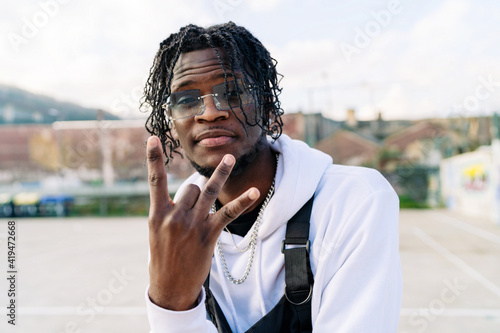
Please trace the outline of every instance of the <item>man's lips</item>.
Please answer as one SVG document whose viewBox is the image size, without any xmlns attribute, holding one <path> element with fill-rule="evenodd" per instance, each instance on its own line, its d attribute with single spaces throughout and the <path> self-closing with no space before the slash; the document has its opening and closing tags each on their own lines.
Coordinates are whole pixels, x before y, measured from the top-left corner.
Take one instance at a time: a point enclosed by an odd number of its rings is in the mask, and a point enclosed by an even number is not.
<svg viewBox="0 0 500 333">
<path fill-rule="evenodd" d="M 205 147 L 213 147 L 225 145 L 229 143 L 232 139 L 232 137 L 224 136 L 219 136 L 221 137 L 210 138 L 206 138 L 199 141 L 199 144 Z"/>
<path fill-rule="evenodd" d="M 203 146 L 208 147 L 213 147 L 225 145 L 232 141 L 234 137 L 234 133 L 226 130 L 215 129 L 213 130 L 207 130 L 202 132 L 195 137 L 195 142 Z"/>
</svg>

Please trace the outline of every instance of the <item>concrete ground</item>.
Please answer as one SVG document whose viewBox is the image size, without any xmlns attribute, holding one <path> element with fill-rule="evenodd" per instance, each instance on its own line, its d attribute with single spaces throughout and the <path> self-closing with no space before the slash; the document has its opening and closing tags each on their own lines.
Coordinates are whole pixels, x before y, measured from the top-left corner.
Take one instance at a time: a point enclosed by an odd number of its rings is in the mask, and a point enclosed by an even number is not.
<svg viewBox="0 0 500 333">
<path fill-rule="evenodd" d="M 490 221 L 484 221 L 464 217 L 444 211 L 416 211 L 406 210 L 401 212 L 400 227 L 400 250 L 403 268 L 404 290 L 403 304 L 400 319 L 400 333 L 420 332 L 435 333 L 500 333 L 500 226 Z"/>
<path fill-rule="evenodd" d="M 144 290 L 147 283 L 147 218 L 39 218 L 39 219 L 16 219 L 17 300 L 16 327 L 7 324 L 8 316 L 0 316 L 0 332 L 47 333 L 79 332 L 104 333 L 116 332 L 125 333 L 149 332 L 144 303 Z M 438 210 L 403 210 L 401 214 L 401 253 L 404 282 L 404 294 L 399 333 L 425 332 L 430 333 L 487 333 L 500 332 L 500 227 L 488 221 L 479 221 Z M 0 267 L 7 277 L 7 219 L 0 221 Z M 0 282 L 0 304 L 6 313 L 8 282 L 5 277 Z"/>
</svg>

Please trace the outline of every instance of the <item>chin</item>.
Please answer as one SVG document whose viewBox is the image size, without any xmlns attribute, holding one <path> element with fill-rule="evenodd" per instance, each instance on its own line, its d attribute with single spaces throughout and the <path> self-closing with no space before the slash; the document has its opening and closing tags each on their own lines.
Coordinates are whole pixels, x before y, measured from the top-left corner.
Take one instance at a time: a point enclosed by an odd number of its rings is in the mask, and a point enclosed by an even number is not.
<svg viewBox="0 0 500 333">
<path fill-rule="evenodd" d="M 237 176 L 244 172 L 252 163 L 258 155 L 259 151 L 256 146 L 252 150 L 236 159 L 236 162 L 233 168 L 229 177 Z M 197 163 L 190 159 L 192 165 L 199 174 L 209 179 L 215 171 L 216 167 L 210 166 L 203 166 Z"/>
<path fill-rule="evenodd" d="M 249 167 L 265 146 L 264 144 L 266 139 L 263 135 L 252 147 L 249 151 L 239 157 L 236 158 L 236 162 L 233 168 L 229 177 L 240 175 L 242 173 Z M 217 166 L 221 161 L 223 156 L 219 156 L 214 166 L 206 165 L 201 165 L 195 162 L 190 158 L 188 157 L 192 165 L 198 173 L 207 178 L 211 177 Z M 236 157 L 234 153 L 233 156 Z"/>
<path fill-rule="evenodd" d="M 200 165 L 193 161 L 190 161 L 195 170 L 201 175 L 207 178 L 211 177 L 215 171 L 216 167 L 208 166 L 204 166 Z M 248 163 L 242 162 L 241 163 L 241 159 L 237 159 L 236 162 L 235 166 L 233 168 L 229 177 L 235 176 L 241 174 L 248 165 Z"/>
<path fill-rule="evenodd" d="M 210 178 L 214 172 L 215 170 L 215 168 L 211 167 L 207 167 L 201 166 L 193 162 L 191 162 L 192 165 L 199 174 L 207 178 Z"/>
</svg>

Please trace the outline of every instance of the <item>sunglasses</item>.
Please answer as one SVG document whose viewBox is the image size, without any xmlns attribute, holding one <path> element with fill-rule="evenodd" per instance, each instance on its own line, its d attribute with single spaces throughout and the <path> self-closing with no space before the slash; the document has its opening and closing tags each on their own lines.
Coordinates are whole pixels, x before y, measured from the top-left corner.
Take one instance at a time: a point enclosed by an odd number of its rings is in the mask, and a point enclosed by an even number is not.
<svg viewBox="0 0 500 333">
<path fill-rule="evenodd" d="M 197 89 L 176 92 L 171 94 L 167 102 L 162 105 L 162 108 L 167 109 L 169 118 L 173 120 L 183 119 L 203 114 L 205 110 L 204 98 L 211 96 L 217 110 L 222 111 L 240 107 L 254 102 L 254 88 L 250 85 L 246 84 L 240 79 L 227 82 L 227 90 L 225 82 L 212 87 L 212 94 L 201 95 L 201 91 Z"/>
</svg>

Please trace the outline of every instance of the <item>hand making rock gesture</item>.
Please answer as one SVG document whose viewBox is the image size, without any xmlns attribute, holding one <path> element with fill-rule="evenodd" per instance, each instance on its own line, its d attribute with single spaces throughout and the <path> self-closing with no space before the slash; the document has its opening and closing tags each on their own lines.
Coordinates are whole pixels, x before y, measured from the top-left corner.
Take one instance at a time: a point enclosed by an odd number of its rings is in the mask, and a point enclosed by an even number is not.
<svg viewBox="0 0 500 333">
<path fill-rule="evenodd" d="M 155 135 L 148 139 L 147 146 L 148 175 L 150 190 L 149 233 L 150 252 L 151 258 L 149 267 L 150 277 L 149 297 L 155 304 L 166 309 L 181 311 L 195 307 L 203 284 L 209 272 L 213 253 L 218 238 L 224 227 L 236 218 L 254 203 L 259 197 L 259 190 L 253 187 L 249 189 L 215 213 L 211 214 L 210 209 L 228 178 L 235 163 L 235 159 L 231 154 L 225 155 L 206 184 L 202 189 L 193 184 L 187 186 L 175 204 L 169 195 L 167 176 L 164 166 L 160 141 Z"/>
</svg>

